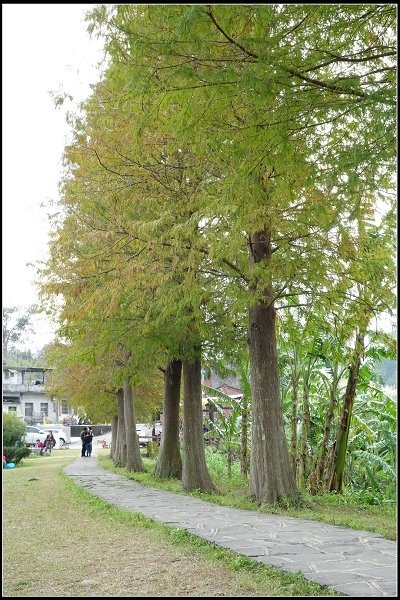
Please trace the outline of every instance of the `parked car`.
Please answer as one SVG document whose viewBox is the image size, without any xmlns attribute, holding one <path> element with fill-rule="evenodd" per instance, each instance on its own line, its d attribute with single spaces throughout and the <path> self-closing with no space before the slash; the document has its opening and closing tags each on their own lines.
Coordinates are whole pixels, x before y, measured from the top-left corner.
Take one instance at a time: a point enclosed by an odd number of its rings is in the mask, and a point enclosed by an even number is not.
<svg viewBox="0 0 400 600">
<path fill-rule="evenodd" d="M 49 432 L 52 430 L 55 441 L 55 447 L 62 447 L 65 443 L 65 438 L 60 436 L 59 432 L 58 432 L 53 429 L 44 430 L 35 426 L 28 425 L 26 433 L 24 437 L 25 445 L 28 446 L 35 446 L 37 440 L 44 442 Z"/>
<path fill-rule="evenodd" d="M 152 435 L 152 426 L 148 424 L 138 423 L 140 424 L 136 424 L 136 432 L 139 438 L 139 442 L 140 446 L 146 446 L 151 439 Z"/>
<path fill-rule="evenodd" d="M 154 427 L 156 436 L 161 434 L 162 427 L 160 422 L 156 422 L 154 426 L 152 424 L 143 424 L 145 423 L 136 424 L 136 432 L 139 437 L 139 442 L 140 446 L 145 446 L 152 440 L 153 434 L 153 427 Z"/>
<path fill-rule="evenodd" d="M 33 446 L 37 443 L 35 442 L 39 439 L 42 442 L 44 442 L 47 436 L 47 432 L 44 431 L 34 426 L 29 426 L 28 424 L 27 428 L 26 433 L 24 437 L 25 445 L 28 446 Z"/>
<path fill-rule="evenodd" d="M 63 427 L 59 424 L 44 424 L 39 427 L 44 431 L 49 432 L 47 431 L 52 431 L 55 438 L 59 438 L 59 445 L 60 447 L 66 444 L 70 444 L 71 440 L 70 433 Z"/>
</svg>

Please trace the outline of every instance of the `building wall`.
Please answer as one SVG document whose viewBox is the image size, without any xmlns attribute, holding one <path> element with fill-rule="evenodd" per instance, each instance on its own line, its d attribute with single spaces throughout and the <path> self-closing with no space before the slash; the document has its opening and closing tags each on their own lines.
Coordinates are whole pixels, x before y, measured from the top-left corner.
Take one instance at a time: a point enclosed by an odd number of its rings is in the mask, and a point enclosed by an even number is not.
<svg viewBox="0 0 400 600">
<path fill-rule="evenodd" d="M 52 398 L 43 393 L 36 394 L 27 392 L 28 393 L 21 393 L 18 399 L 20 401 L 14 402 L 7 398 L 7 400 L 3 399 L 3 411 L 13 411 L 27 422 L 31 424 L 43 422 L 43 417 L 50 419 L 53 422 L 57 422 L 60 414 L 60 407 L 58 406 L 58 402 L 52 400 Z M 32 404 L 32 410 L 27 413 L 26 409 L 28 404 Z M 43 406 L 40 405 L 47 405 L 47 416 L 42 410 Z"/>
</svg>

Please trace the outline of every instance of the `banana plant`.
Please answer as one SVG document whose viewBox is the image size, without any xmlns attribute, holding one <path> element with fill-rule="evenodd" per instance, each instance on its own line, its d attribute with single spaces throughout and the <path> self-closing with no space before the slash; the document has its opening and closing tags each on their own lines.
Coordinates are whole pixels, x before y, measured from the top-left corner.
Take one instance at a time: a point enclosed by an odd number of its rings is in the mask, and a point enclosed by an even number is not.
<svg viewBox="0 0 400 600">
<path fill-rule="evenodd" d="M 221 441 L 227 453 L 227 465 L 228 477 L 231 478 L 232 472 L 232 465 L 235 453 L 241 447 L 241 430 L 242 412 L 243 404 L 242 399 L 234 399 L 223 393 L 207 386 L 203 386 L 203 391 L 207 390 L 207 398 L 208 404 L 212 409 L 212 411 L 216 417 L 212 419 L 206 417 L 206 423 L 210 431 L 209 435 L 213 437 L 217 436 Z M 223 408 L 218 400 L 229 404 L 229 411 Z"/>
</svg>

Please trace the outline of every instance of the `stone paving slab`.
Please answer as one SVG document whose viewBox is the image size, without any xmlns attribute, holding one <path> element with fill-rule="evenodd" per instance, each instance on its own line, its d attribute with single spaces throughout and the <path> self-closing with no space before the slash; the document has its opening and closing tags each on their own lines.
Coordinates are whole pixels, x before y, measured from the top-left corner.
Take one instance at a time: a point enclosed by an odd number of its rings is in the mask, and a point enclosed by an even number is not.
<svg viewBox="0 0 400 600">
<path fill-rule="evenodd" d="M 376 534 L 322 523 L 278 515 L 270 515 L 251 511 L 219 506 L 188 496 L 146 487 L 124 477 L 98 467 L 96 458 L 93 454 L 91 458 L 79 458 L 65 468 L 65 473 L 75 480 L 77 484 L 110 503 L 140 513 L 161 523 L 174 525 L 215 544 L 247 556 L 263 564 L 279 568 L 290 573 L 302 572 L 307 579 L 332 588 L 348 596 L 361 597 L 397 597 L 397 544 Z"/>
</svg>

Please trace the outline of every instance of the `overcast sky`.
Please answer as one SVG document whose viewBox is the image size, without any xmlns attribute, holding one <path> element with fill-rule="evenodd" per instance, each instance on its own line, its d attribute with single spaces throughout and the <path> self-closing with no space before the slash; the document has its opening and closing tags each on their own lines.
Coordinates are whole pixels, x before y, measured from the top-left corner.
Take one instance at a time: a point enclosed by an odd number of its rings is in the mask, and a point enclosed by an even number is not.
<svg viewBox="0 0 400 600">
<path fill-rule="evenodd" d="M 95 4 L 2 4 L 2 34 L 3 166 L 2 243 L 3 257 L 2 268 L 3 306 L 27 306 L 37 301 L 37 293 L 34 284 L 35 271 L 25 263 L 45 259 L 47 250 L 48 230 L 48 202 L 57 198 L 61 169 L 61 155 L 71 133 L 65 121 L 65 111 L 73 109 L 75 104 L 67 103 L 63 109 L 55 109 L 50 93 L 63 91 L 72 95 L 78 103 L 90 94 L 90 84 L 98 80 L 99 72 L 96 66 L 103 56 L 101 43 L 87 34 L 83 15 Z M 35 323 L 37 334 L 28 347 L 37 350 L 52 339 L 51 328 L 43 317 Z"/>
</svg>

